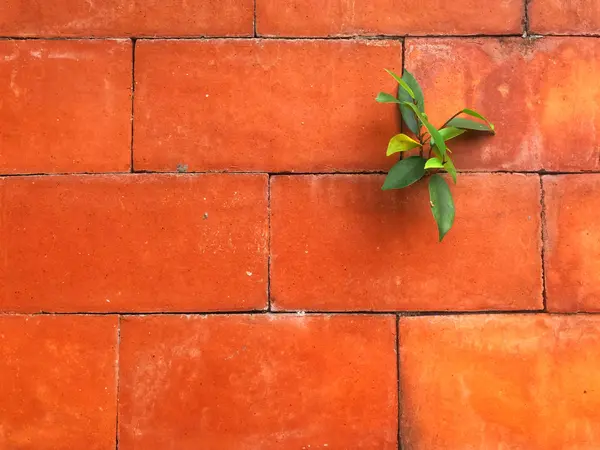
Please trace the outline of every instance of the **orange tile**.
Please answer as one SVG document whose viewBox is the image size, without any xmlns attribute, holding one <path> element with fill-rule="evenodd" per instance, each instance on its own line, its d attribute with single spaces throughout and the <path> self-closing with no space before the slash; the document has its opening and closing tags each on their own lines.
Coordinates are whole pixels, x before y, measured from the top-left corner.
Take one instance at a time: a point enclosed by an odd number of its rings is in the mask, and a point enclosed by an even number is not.
<svg viewBox="0 0 600 450">
<path fill-rule="evenodd" d="M 600 9 L 596 0 L 529 0 L 529 28 L 533 33 L 570 34 L 600 34 Z"/>
<path fill-rule="evenodd" d="M 109 311 L 198 311 L 259 309 L 266 306 L 267 274 L 267 175 L 154 175 L 136 175 L 16 177 L 0 178 L 0 235 L 3 243 L 0 252 L 0 309 L 4 311 Z"/>
<path fill-rule="evenodd" d="M 394 86 L 394 81 L 384 72 L 384 68 L 401 69 L 401 43 L 396 41 L 251 40 L 141 41 L 136 45 L 135 140 L 135 169 L 175 171 L 178 164 L 188 165 L 189 170 L 316 171 L 379 170 L 388 166 L 385 155 L 388 139 L 399 130 L 397 110 L 393 105 L 379 105 L 373 100 L 380 89 Z"/>
<path fill-rule="evenodd" d="M 278 309 L 318 310 L 491 310 L 537 309 L 542 307 L 541 284 L 540 182 L 538 176 L 490 174 L 461 176 L 453 190 L 457 213 L 455 225 L 442 244 L 438 243 L 437 229 L 430 210 L 427 183 L 422 182 L 405 190 L 381 192 L 384 176 L 370 175 L 278 176 L 272 179 L 271 204 L 272 218 L 271 225 L 272 237 L 271 290 L 274 307 Z"/>
<path fill-rule="evenodd" d="M 123 320 L 121 336 L 119 434 L 120 450 L 139 448 L 152 449 L 263 449 L 397 449 L 397 391 L 395 337 L 395 319 L 391 316 L 361 316 L 236 315 L 232 316 L 164 316 L 128 317 Z"/>
<path fill-rule="evenodd" d="M 585 311 L 600 312 L 600 231 L 597 212 L 600 207 L 600 200 L 597 195 L 600 185 L 600 175 L 594 174 L 580 175 L 548 176 L 543 177 L 545 195 L 547 236 L 545 246 L 545 263 L 548 308 L 553 311 L 568 312 Z"/>
<path fill-rule="evenodd" d="M 98 2 L 75 0 L 64 0 L 56 5 L 45 4 L 35 0 L 5 0 L 0 5 L 0 35 L 19 36 L 197 36 L 251 36 L 253 32 L 253 0 L 206 0 L 200 1 L 174 0 L 103 0 Z"/>
<path fill-rule="evenodd" d="M 45 450 L 68 449 L 113 450 L 116 444 L 116 405 L 117 317 L 69 316 L 0 316 L 0 448 L 8 450 L 28 449 Z"/>
<path fill-rule="evenodd" d="M 132 50 L 130 41 L 55 41 L 33 40 L 24 41 L 0 40 L 0 80 L 4 80 L 0 85 L 0 174 L 27 173 L 129 171 L 131 156 L 131 110 Z"/>
<path fill-rule="evenodd" d="M 475 39 L 408 39 L 406 45 L 406 66 L 423 85 L 426 99 L 426 111 L 433 123 L 439 127 L 456 112 L 465 107 L 474 108 L 486 116 L 496 125 L 497 133 L 495 137 L 458 138 L 448 144 L 454 152 L 456 168 L 483 170 L 536 170 L 569 171 L 600 170 L 600 149 L 594 129 L 600 129 L 600 85 L 597 81 L 600 77 L 600 40 L 588 38 L 546 38 L 532 40 L 518 38 L 508 39 L 481 38 Z"/>
<path fill-rule="evenodd" d="M 424 0 L 417 6 L 409 0 L 376 0 L 366 1 L 330 0 L 326 2 L 315 0 L 257 0 L 257 30 L 260 35 L 303 36 L 391 35 L 466 34 L 499 34 L 522 33 L 523 2 L 516 0 L 493 1 L 459 0 L 448 2 L 437 0 Z"/>
<path fill-rule="evenodd" d="M 589 450 L 600 448 L 600 380 L 595 369 L 600 368 L 600 355 L 597 350 L 600 337 L 600 318 L 580 316 L 517 315 L 421 317 L 400 318 L 401 416 L 402 450 L 493 449 L 538 450 Z"/>
</svg>

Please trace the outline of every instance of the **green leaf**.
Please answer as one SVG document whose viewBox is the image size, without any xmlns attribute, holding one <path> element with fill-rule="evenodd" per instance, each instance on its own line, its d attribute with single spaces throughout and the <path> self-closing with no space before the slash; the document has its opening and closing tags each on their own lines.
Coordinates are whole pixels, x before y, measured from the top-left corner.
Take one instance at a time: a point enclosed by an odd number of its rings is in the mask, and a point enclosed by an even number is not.
<svg viewBox="0 0 600 450">
<path fill-rule="evenodd" d="M 399 107 L 404 122 L 410 131 L 416 135 L 418 135 L 421 127 L 417 118 L 415 114 L 411 108 L 401 103 Z M 398 92 L 398 97 L 402 103 L 406 102 L 412 104 L 412 99 L 405 90 L 399 87 Z"/>
<path fill-rule="evenodd" d="M 456 114 L 449 120 L 448 120 L 444 126 L 451 126 L 462 129 L 479 131 L 490 132 L 495 135 L 495 128 L 493 124 L 486 118 L 482 115 L 475 111 L 470 109 L 463 109 Z M 457 117 L 458 115 L 463 113 L 482 120 L 487 123 L 485 124 L 468 119 Z"/>
<path fill-rule="evenodd" d="M 381 92 L 380 92 L 376 98 L 376 101 L 380 103 L 398 103 L 398 104 L 402 103 L 402 102 L 392 95 L 387 93 Z"/>
<path fill-rule="evenodd" d="M 492 132 L 495 132 L 495 128 L 493 124 L 486 118 L 482 115 L 475 111 L 470 109 L 463 109 L 461 112 L 480 119 L 487 123 L 489 127 Z"/>
<path fill-rule="evenodd" d="M 476 131 L 489 132 L 495 135 L 495 131 L 485 124 L 468 119 L 464 118 L 458 118 L 458 117 L 451 120 L 446 124 L 449 126 L 454 127 L 465 130 L 472 130 Z"/>
<path fill-rule="evenodd" d="M 448 154 L 447 153 L 445 157 L 445 161 L 443 164 L 443 168 L 449 173 L 453 180 L 454 184 L 458 183 L 457 182 L 457 172 L 452 160 Z M 437 148 L 433 148 L 433 152 L 435 156 L 439 159 L 441 159 L 441 156 Z M 448 147 L 447 149 L 448 153 L 452 153 L 450 149 Z"/>
<path fill-rule="evenodd" d="M 417 106 L 422 113 L 425 113 L 425 107 L 424 96 L 421 88 L 419 84 L 413 75 L 408 71 L 404 70 L 402 78 L 406 83 L 410 87 L 414 94 L 414 98 Z"/>
<path fill-rule="evenodd" d="M 405 82 L 410 88 L 414 94 L 414 98 L 409 95 L 405 90 L 400 88 L 398 93 L 398 97 L 401 101 L 406 102 L 415 103 L 420 112 L 424 113 L 425 109 L 424 98 L 422 90 L 420 86 L 412 74 L 405 70 L 402 77 Z M 404 105 L 400 105 L 400 109 L 403 119 L 409 130 L 418 135 L 421 127 L 412 109 Z"/>
<path fill-rule="evenodd" d="M 446 160 L 443 166 L 445 170 L 449 173 L 453 180 L 454 184 L 458 183 L 457 182 L 457 172 L 452 160 L 451 159 L 447 154 L 446 156 Z"/>
<path fill-rule="evenodd" d="M 441 160 L 436 157 L 433 157 L 428 160 L 427 161 L 425 165 L 425 169 L 440 169 L 444 168 L 444 166 Z"/>
<path fill-rule="evenodd" d="M 444 139 L 445 142 L 463 134 L 467 131 L 466 130 L 453 127 L 448 127 L 438 130 Z M 431 145 L 435 145 L 435 141 L 433 138 L 431 141 Z"/>
<path fill-rule="evenodd" d="M 425 159 L 418 156 L 412 156 L 398 162 L 391 168 L 383 185 L 381 190 L 399 189 L 404 188 L 414 183 L 422 178 L 425 173 Z"/>
<path fill-rule="evenodd" d="M 411 108 L 415 114 L 427 129 L 435 143 L 436 147 L 440 150 L 442 157 L 444 157 L 446 153 L 446 147 L 445 142 L 443 137 L 437 129 L 427 120 L 426 115 L 421 113 L 415 105 L 409 102 L 403 102 L 402 104 L 407 106 Z"/>
<path fill-rule="evenodd" d="M 385 69 L 387 73 L 391 75 L 398 83 L 409 95 L 412 99 L 415 99 L 415 95 L 413 91 L 405 81 L 396 74 L 393 72 L 387 69 Z"/>
<path fill-rule="evenodd" d="M 444 179 L 439 174 L 434 174 L 430 179 L 429 184 L 430 202 L 432 213 L 437 224 L 440 243 L 452 227 L 455 217 L 455 207 L 449 187 Z"/>
<path fill-rule="evenodd" d="M 413 149 L 417 147 L 421 147 L 422 145 L 408 136 L 404 134 L 399 134 L 393 137 L 392 137 L 389 143 L 386 155 L 388 156 L 392 155 L 396 153 L 407 151 Z"/>
</svg>

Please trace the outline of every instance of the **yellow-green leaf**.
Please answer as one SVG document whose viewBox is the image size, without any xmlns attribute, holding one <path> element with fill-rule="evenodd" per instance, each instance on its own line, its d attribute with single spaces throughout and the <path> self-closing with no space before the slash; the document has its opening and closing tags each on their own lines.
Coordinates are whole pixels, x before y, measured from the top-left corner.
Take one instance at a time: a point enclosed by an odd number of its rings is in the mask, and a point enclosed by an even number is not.
<svg viewBox="0 0 600 450">
<path fill-rule="evenodd" d="M 436 157 L 432 157 L 427 161 L 425 165 L 425 169 L 440 169 L 444 168 L 443 162 L 439 159 Z"/>
<path fill-rule="evenodd" d="M 421 144 L 408 136 L 404 134 L 399 134 L 393 137 L 392 137 L 389 143 L 386 155 L 388 156 L 392 155 L 396 153 L 407 151 L 421 146 Z"/>
</svg>

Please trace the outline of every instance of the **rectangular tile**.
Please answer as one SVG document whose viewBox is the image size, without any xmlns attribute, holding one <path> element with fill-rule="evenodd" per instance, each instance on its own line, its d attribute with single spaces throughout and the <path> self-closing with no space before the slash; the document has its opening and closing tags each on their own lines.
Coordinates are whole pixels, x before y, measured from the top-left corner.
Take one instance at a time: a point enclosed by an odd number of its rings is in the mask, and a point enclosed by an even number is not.
<svg viewBox="0 0 600 450">
<path fill-rule="evenodd" d="M 592 312 L 600 312 L 600 229 L 598 225 L 598 211 L 600 207 L 600 200 L 597 194 L 600 188 L 600 175 L 596 174 L 581 175 L 543 176 L 546 211 L 545 265 L 548 309 L 552 311 L 569 312 L 585 311 Z"/>
<path fill-rule="evenodd" d="M 465 107 L 475 109 L 490 119 L 496 125 L 497 135 L 493 137 L 484 136 L 460 137 L 447 143 L 454 152 L 456 168 L 478 170 L 579 171 L 600 170 L 600 148 L 596 131 L 600 126 L 600 84 L 596 83 L 600 76 L 600 41 L 592 38 L 570 38 L 547 37 L 539 39 L 505 38 L 449 39 L 408 39 L 406 43 L 406 66 L 423 85 L 427 114 L 434 125 L 440 126 L 455 113 Z"/>
<path fill-rule="evenodd" d="M 540 182 L 538 176 L 498 174 L 460 176 L 457 185 L 452 187 L 457 214 L 454 226 L 442 244 L 438 243 L 437 228 L 430 210 L 427 183 L 420 183 L 405 190 L 382 192 L 383 175 L 276 176 L 271 185 L 272 237 L 271 290 L 273 306 L 278 309 L 343 311 L 348 310 L 503 310 L 537 309 L 542 307 L 540 205 Z"/>
<path fill-rule="evenodd" d="M 66 447 L 79 449 L 114 450 L 116 443 L 117 377 L 117 318 L 108 316 L 14 316 L 0 315 L 0 442 L 0 449 L 22 449 L 53 450 Z"/>
<path fill-rule="evenodd" d="M 260 449 L 309 448 L 397 449 L 397 398 L 395 318 L 391 316 L 300 316 L 296 315 L 174 316 L 125 317 L 122 322 L 120 372 L 119 449 L 210 449 L 255 448 Z"/>
<path fill-rule="evenodd" d="M 254 9 L 252 0 L 206 0 L 200 1 L 174 0 L 106 0 L 98 1 L 64 0 L 56 5 L 35 0 L 5 0 L 0 5 L 0 35 L 11 36 L 51 36 L 56 37 L 77 36 L 189 36 L 251 36 L 253 32 L 253 19 Z"/>
<path fill-rule="evenodd" d="M 600 8 L 597 0 L 529 0 L 529 27 L 534 33 L 555 34 L 600 34 Z"/>
<path fill-rule="evenodd" d="M 131 150 L 131 116 L 132 48 L 130 40 L 72 40 L 64 41 L 28 40 L 24 41 L 0 40 L 0 125 L 0 174 L 75 172 L 114 172 L 130 170 Z"/>
<path fill-rule="evenodd" d="M 600 381 L 596 373 L 600 367 L 599 340 L 600 318 L 585 316 L 513 315 L 474 315 L 462 316 L 400 318 L 401 416 L 402 450 L 491 449 L 563 450 L 592 450 L 600 447 L 600 430 L 598 415 L 600 408 Z"/>
<path fill-rule="evenodd" d="M 316 0 L 257 0 L 257 30 L 260 35 L 301 36 L 393 35 L 425 35 L 505 34 L 522 32 L 523 2 L 516 0 L 510 0 L 481 2 L 474 0 L 456 0 L 451 2 L 435 0 L 425 0 L 417 5 L 409 0 L 331 0 L 324 2 Z"/>
<path fill-rule="evenodd" d="M 395 106 L 377 104 L 374 99 L 378 91 L 395 83 L 385 72 L 383 68 L 400 69 L 402 65 L 401 42 L 351 40 L 335 41 L 313 40 L 203 40 L 199 41 L 138 41 L 136 48 L 136 69 L 134 166 L 138 170 L 175 171 L 180 164 L 194 171 L 219 170 L 244 171 L 334 171 L 379 170 L 388 166 L 385 156 L 388 139 L 400 129 Z"/>
<path fill-rule="evenodd" d="M 0 251 L 0 311 L 57 311 L 66 312 L 99 311 L 199 311 L 260 309 L 266 307 L 268 234 L 267 179 L 266 175 L 143 175 L 22 177 L 0 178 L 0 234 L 3 244 Z"/>
</svg>

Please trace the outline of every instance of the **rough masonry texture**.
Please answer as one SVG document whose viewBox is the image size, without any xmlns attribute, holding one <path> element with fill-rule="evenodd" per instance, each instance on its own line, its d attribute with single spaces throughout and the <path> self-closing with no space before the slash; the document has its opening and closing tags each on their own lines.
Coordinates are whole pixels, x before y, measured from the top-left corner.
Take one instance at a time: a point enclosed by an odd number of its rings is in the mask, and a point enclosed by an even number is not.
<svg viewBox="0 0 600 450">
<path fill-rule="evenodd" d="M 53 5 L 34 0 L 6 0 L 0 3 L 0 449 L 180 450 L 345 449 L 457 450 L 466 449 L 584 450 L 600 448 L 598 355 L 600 298 L 600 139 L 600 8 L 595 0 L 423 0 L 419 2 L 380 0 L 161 0 L 66 0 Z M 396 160 L 384 157 L 388 139 L 402 129 L 397 107 L 374 103 L 377 91 L 395 92 L 396 84 L 382 69 L 411 70 L 424 87 L 428 117 L 438 126 L 461 107 L 473 107 L 491 118 L 499 134 L 457 139 L 448 143 L 461 174 L 452 189 L 457 206 L 456 226 L 439 245 L 424 183 L 402 191 L 381 192 L 384 174 Z"/>
</svg>

